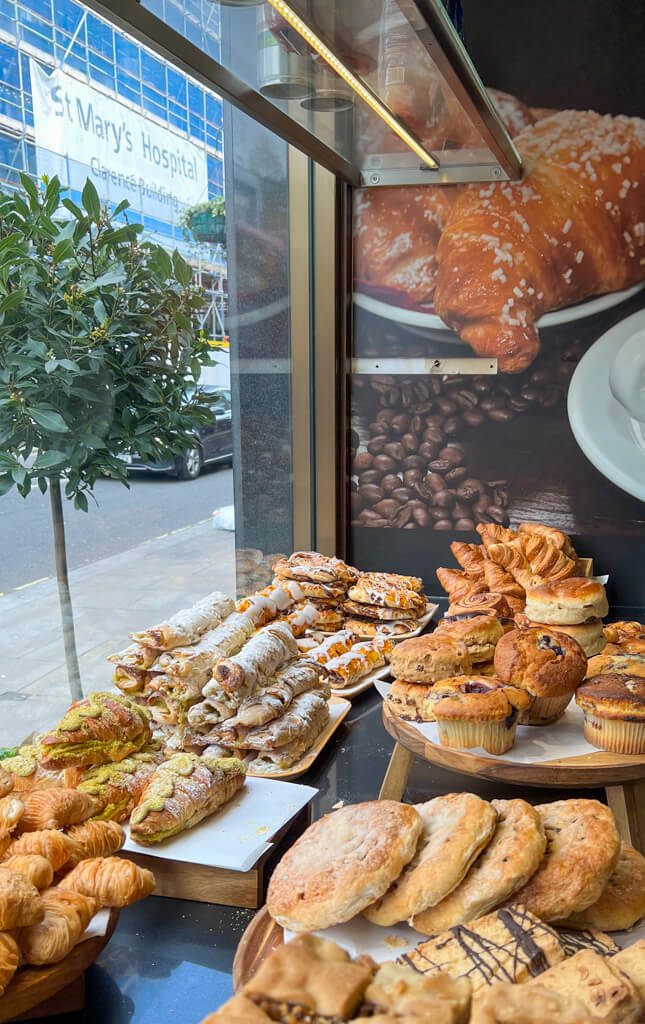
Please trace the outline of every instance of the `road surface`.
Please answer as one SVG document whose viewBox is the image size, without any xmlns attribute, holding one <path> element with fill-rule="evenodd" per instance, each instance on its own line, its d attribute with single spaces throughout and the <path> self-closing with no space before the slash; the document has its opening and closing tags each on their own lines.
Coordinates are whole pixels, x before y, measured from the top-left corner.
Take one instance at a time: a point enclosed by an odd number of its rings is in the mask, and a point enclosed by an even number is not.
<svg viewBox="0 0 645 1024">
<path fill-rule="evenodd" d="M 69 569 L 74 569 L 131 548 L 145 541 L 209 518 L 215 508 L 233 504 L 233 473 L 229 467 L 206 468 L 196 481 L 179 481 L 163 475 L 132 474 L 130 491 L 114 480 L 104 479 L 97 482 L 94 492 L 98 505 L 90 499 L 88 514 L 75 510 L 70 502 L 64 502 Z M 7 593 L 14 589 L 55 574 L 49 494 L 43 496 L 37 488 L 25 500 L 14 489 L 0 498 L 0 593 Z"/>
</svg>

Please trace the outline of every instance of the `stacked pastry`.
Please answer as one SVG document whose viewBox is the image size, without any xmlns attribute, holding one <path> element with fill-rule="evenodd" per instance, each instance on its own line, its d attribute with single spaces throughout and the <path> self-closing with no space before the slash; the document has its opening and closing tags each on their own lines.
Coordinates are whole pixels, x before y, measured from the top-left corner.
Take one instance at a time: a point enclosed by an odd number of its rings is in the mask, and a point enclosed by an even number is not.
<svg viewBox="0 0 645 1024">
<path fill-rule="evenodd" d="M 483 540 L 481 545 L 458 542 L 451 543 L 451 550 L 461 569 L 438 568 L 437 578 L 451 600 L 448 616 L 476 614 L 486 611 L 494 611 L 501 615 L 508 614 L 507 607 L 511 616 L 524 611 L 526 591 L 548 581 L 563 580 L 577 573 L 579 561 L 569 537 L 560 530 L 537 523 L 521 523 L 517 532 L 495 524 L 478 524 L 477 531 Z"/>
<path fill-rule="evenodd" d="M 390 573 L 364 572 L 349 586 L 344 607 L 346 614 L 345 627 L 364 637 L 380 634 L 396 636 L 414 631 L 418 626 L 418 620 L 426 613 L 426 601 L 423 591 L 423 582 L 420 578 Z"/>
<path fill-rule="evenodd" d="M 527 590 L 525 614 L 521 621 L 522 625 L 548 626 L 575 639 L 589 658 L 598 654 L 607 646 L 601 619 L 608 614 L 608 605 L 604 585 L 594 580 L 586 578 L 571 577 L 566 579 L 544 582 Z"/>
<path fill-rule="evenodd" d="M 304 608 L 297 604 L 288 621 L 297 628 L 296 635 L 302 635 L 309 626 L 323 634 L 334 632 L 343 627 L 344 618 L 343 605 L 346 599 L 348 588 L 358 580 L 359 572 L 338 558 L 325 556 L 315 552 L 295 552 L 287 559 L 277 562 L 274 567 L 276 580 L 284 584 L 295 581 L 301 589 L 304 601 L 315 608 L 318 613 L 316 617 L 305 622 L 302 629 L 298 629 Z"/>
</svg>

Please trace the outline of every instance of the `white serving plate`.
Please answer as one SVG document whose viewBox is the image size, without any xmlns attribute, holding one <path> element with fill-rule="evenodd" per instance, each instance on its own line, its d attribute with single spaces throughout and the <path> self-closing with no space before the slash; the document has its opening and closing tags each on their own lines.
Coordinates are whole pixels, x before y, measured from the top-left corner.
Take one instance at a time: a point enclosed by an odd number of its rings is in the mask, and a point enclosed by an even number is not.
<svg viewBox="0 0 645 1024">
<path fill-rule="evenodd" d="M 353 303 L 363 310 L 393 322 L 412 327 L 428 329 L 442 336 L 439 340 L 452 344 L 465 344 L 443 321 L 436 313 L 401 307 L 377 299 L 356 290 L 353 295 Z M 626 289 L 591 298 L 577 304 L 548 312 L 541 317 L 537 324 L 538 328 L 547 328 L 562 325 L 595 315 L 615 306 L 635 295 L 645 286 L 645 281 Z"/>
<path fill-rule="evenodd" d="M 426 612 L 417 620 L 418 626 L 412 631 L 395 635 L 383 634 L 396 643 L 420 635 L 423 630 L 429 623 L 438 609 L 439 605 L 428 602 L 426 606 Z M 366 641 L 375 637 L 365 635 L 360 638 Z"/>
<path fill-rule="evenodd" d="M 637 443 L 629 414 L 612 395 L 609 385 L 609 373 L 612 360 L 620 345 L 637 331 L 645 328 L 645 310 L 640 310 L 620 322 L 603 334 L 588 350 L 577 365 L 569 385 L 567 408 L 570 425 L 576 441 L 590 462 L 610 481 L 631 495 L 645 502 L 645 453 Z"/>
</svg>

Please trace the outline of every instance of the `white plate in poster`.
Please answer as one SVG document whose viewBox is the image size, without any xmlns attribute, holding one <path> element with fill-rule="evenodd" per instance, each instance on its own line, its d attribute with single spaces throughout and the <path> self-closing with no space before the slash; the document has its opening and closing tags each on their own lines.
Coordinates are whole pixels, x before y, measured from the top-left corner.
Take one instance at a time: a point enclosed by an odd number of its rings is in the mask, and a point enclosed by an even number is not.
<svg viewBox="0 0 645 1024">
<path fill-rule="evenodd" d="M 606 478 L 631 495 L 645 502 L 645 453 L 637 443 L 629 414 L 612 395 L 609 385 L 609 374 L 611 363 L 620 345 L 637 331 L 645 328 L 645 310 L 641 310 L 628 317 L 607 331 L 592 345 L 579 362 L 570 381 L 567 404 L 569 421 L 576 441 L 588 459 Z"/>
<path fill-rule="evenodd" d="M 436 313 L 397 306 L 357 291 L 352 295 L 355 305 L 368 312 L 394 322 L 412 327 L 428 329 L 448 336 L 442 339 L 451 344 L 459 343 L 464 344 Z M 627 289 L 594 297 L 577 304 L 548 312 L 541 317 L 538 322 L 538 328 L 547 328 L 565 324 L 592 316 L 610 309 L 635 295 L 645 286 L 644 281 Z"/>
<path fill-rule="evenodd" d="M 300 811 L 317 794 L 317 789 L 299 784 L 248 776 L 242 790 L 223 808 L 194 827 L 158 844 L 145 845 L 134 842 L 130 837 L 128 825 L 124 825 L 127 837 L 122 850 L 158 858 L 247 872 L 271 846 L 272 837 Z"/>
<path fill-rule="evenodd" d="M 426 606 L 426 612 L 417 621 L 417 626 L 414 630 L 400 634 L 382 634 L 388 636 L 388 638 L 396 642 L 408 639 L 420 635 L 423 630 L 430 622 L 438 609 L 438 604 L 432 604 L 428 602 Z M 360 638 L 367 640 L 374 637 L 365 635 Z"/>
<path fill-rule="evenodd" d="M 368 689 L 378 680 L 382 679 L 388 675 L 390 671 L 389 664 L 384 664 L 360 679 L 354 685 L 344 688 L 332 688 L 332 692 L 335 696 L 349 698 L 356 696 Z"/>
</svg>

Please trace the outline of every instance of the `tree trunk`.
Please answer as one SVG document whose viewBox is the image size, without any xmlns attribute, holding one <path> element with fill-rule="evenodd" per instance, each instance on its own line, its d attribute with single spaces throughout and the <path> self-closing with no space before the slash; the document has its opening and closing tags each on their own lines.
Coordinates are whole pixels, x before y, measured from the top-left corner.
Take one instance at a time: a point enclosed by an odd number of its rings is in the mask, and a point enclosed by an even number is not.
<svg viewBox="0 0 645 1024">
<path fill-rule="evenodd" d="M 71 696 L 74 701 L 83 699 L 83 695 L 76 646 L 73 613 L 68 576 L 64 519 L 63 514 L 60 478 L 50 478 L 49 486 L 53 526 L 56 570 L 67 673 Z"/>
</svg>

